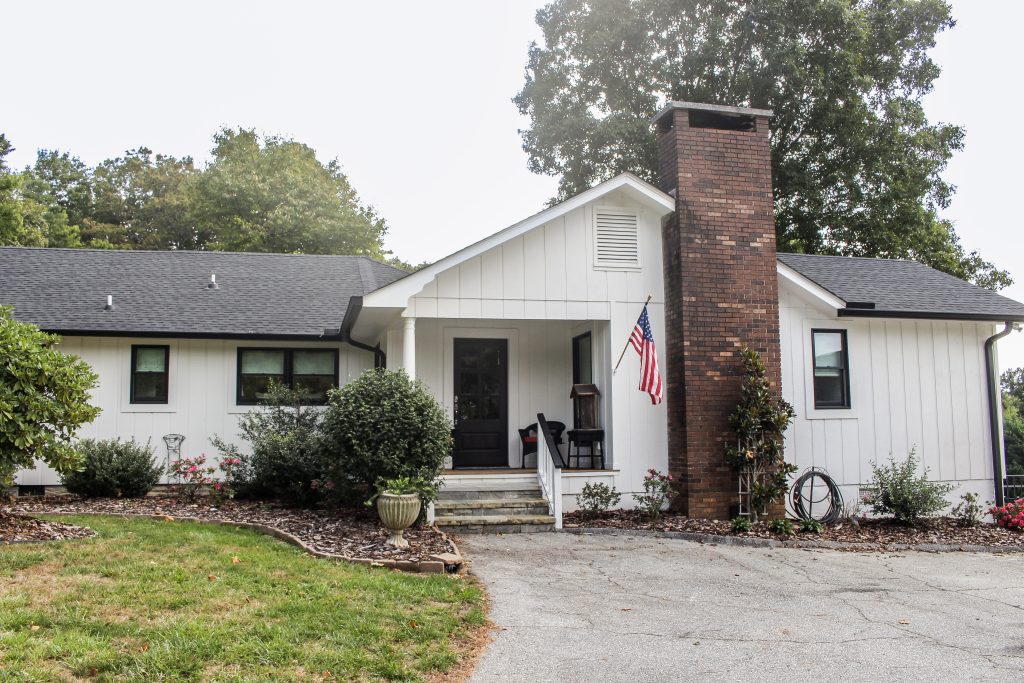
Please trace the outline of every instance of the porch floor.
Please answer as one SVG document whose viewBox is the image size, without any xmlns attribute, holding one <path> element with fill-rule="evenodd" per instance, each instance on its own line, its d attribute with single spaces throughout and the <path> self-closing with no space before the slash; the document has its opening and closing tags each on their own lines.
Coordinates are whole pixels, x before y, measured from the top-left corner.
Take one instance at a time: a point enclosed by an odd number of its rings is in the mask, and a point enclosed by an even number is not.
<svg viewBox="0 0 1024 683">
<path fill-rule="evenodd" d="M 520 468 L 510 467 L 508 468 L 457 469 L 444 470 L 442 476 L 449 477 L 447 476 L 470 475 L 475 476 L 488 475 L 499 476 L 536 474 L 536 468 Z M 611 469 L 596 469 L 582 468 L 578 469 L 562 468 L 563 473 L 608 473 L 617 472 L 617 470 Z"/>
</svg>

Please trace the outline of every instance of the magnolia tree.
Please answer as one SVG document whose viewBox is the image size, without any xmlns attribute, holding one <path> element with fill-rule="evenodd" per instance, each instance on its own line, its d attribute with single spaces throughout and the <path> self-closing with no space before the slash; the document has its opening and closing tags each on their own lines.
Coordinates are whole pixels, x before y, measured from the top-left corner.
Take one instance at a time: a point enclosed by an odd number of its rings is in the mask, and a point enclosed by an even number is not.
<svg viewBox="0 0 1024 683">
<path fill-rule="evenodd" d="M 784 434 L 795 414 L 793 407 L 774 392 L 767 379 L 765 363 L 755 350 L 745 347 L 741 351 L 743 370 L 741 397 L 735 411 L 730 417 L 730 425 L 736 435 L 736 442 L 726 446 L 726 461 L 739 471 L 739 500 L 741 516 L 751 516 L 755 522 L 772 505 L 783 498 L 788 487 L 788 477 L 796 470 L 795 466 L 785 462 L 783 447 Z"/>
<path fill-rule="evenodd" d="M 97 378 L 88 364 L 76 357 L 63 354 L 54 348 L 60 337 L 41 332 L 36 326 L 15 321 L 10 307 L 0 306 L 0 487 L 9 486 L 17 469 L 32 467 L 35 459 L 41 460 L 58 472 L 67 473 L 77 468 L 81 457 L 72 443 L 76 431 L 97 416 L 100 409 L 89 404 L 89 392 L 96 384 Z"/>
</svg>

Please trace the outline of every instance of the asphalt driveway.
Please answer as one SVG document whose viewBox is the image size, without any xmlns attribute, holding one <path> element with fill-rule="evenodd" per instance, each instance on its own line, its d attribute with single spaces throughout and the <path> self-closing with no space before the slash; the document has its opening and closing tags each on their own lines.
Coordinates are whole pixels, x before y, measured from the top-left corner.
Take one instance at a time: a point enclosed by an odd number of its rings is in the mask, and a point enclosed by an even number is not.
<svg viewBox="0 0 1024 683">
<path fill-rule="evenodd" d="M 773 680 L 778 681 L 867 680 L 1019 680 L 1024 670 L 1024 556 L 952 553 L 857 554 L 823 550 L 763 549 L 703 545 L 687 541 L 553 533 L 460 537 L 460 544 L 493 598 L 492 618 L 501 629 L 483 657 L 472 681 L 598 681 Z"/>
</svg>

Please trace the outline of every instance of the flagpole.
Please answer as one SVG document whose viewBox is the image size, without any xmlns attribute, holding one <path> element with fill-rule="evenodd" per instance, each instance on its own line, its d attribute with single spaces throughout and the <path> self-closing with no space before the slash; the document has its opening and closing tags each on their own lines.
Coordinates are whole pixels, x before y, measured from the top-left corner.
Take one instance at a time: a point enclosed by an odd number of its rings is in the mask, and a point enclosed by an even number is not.
<svg viewBox="0 0 1024 683">
<path fill-rule="evenodd" d="M 613 370 L 613 374 L 616 372 L 623 358 L 626 351 L 630 345 L 630 341 L 628 339 Z M 652 295 L 648 295 L 646 302 L 645 300 L 644 309 L 648 305 L 652 298 Z"/>
</svg>

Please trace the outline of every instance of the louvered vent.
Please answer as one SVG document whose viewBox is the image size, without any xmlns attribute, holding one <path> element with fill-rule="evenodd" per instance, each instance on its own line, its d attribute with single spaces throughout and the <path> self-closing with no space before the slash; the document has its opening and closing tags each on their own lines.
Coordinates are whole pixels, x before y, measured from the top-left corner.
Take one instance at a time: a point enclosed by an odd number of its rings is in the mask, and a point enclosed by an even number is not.
<svg viewBox="0 0 1024 683">
<path fill-rule="evenodd" d="M 600 267 L 623 268 L 634 268 L 639 266 L 638 229 L 638 217 L 636 213 L 621 210 L 595 209 L 595 265 Z"/>
</svg>

